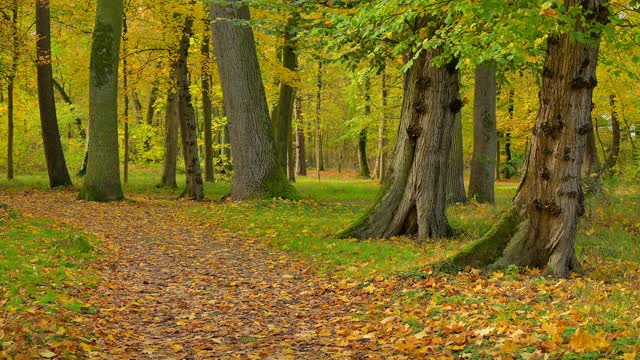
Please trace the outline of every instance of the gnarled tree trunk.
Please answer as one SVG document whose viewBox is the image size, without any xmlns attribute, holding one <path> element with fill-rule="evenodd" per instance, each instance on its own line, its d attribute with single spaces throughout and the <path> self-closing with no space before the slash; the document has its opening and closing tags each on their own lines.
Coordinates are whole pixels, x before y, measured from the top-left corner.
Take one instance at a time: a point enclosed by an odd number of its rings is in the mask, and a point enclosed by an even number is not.
<svg viewBox="0 0 640 360">
<path fill-rule="evenodd" d="M 55 101 L 51 57 L 50 9 L 48 0 L 36 0 L 36 32 L 38 37 L 37 42 L 37 69 L 39 104 L 40 116 L 45 154 L 47 165 L 50 187 L 63 186 L 72 184 L 63 152 L 58 125 Z"/>
<path fill-rule="evenodd" d="M 567 34 L 558 36 L 549 36 L 547 43 L 547 50 L 540 93 L 540 107 L 531 141 L 528 150 L 525 173 L 510 210 L 505 213 L 499 223 L 481 239 L 468 245 L 461 252 L 441 265 L 457 269 L 465 265 L 482 266 L 492 264 L 496 266 L 516 265 L 547 269 L 548 273 L 558 277 L 566 277 L 572 272 L 581 270 L 575 254 L 575 237 L 579 217 L 584 213 L 583 194 L 580 182 L 581 170 L 590 124 L 593 89 L 596 85 L 596 69 L 599 46 L 579 43 Z M 580 6 L 584 12 L 593 12 L 587 17 L 605 23 L 609 13 L 604 0 L 565 0 L 565 8 Z M 584 31 L 584 25 L 578 19 L 576 27 L 578 31 Z M 598 41 L 599 35 L 593 31 L 591 40 Z"/>
<path fill-rule="evenodd" d="M 498 148 L 497 139 L 496 116 L 496 70 L 493 64 L 481 64 L 476 67 L 474 102 L 474 145 L 469 186 L 469 197 L 481 203 L 494 203 L 494 179 L 500 174 L 496 171 L 497 153 Z"/>
<path fill-rule="evenodd" d="M 245 21 L 250 19 L 248 7 L 237 0 L 232 0 L 223 5 L 211 5 L 211 14 L 213 22 L 213 32 L 214 48 L 224 95 L 225 110 L 228 117 L 231 136 L 231 144 L 234 160 L 234 174 L 230 197 L 235 200 L 266 197 L 298 198 L 298 193 L 288 181 L 283 168 L 276 162 L 275 148 L 264 88 L 256 53 L 256 48 L 251 27 Z"/>
<path fill-rule="evenodd" d="M 422 51 L 405 77 L 404 98 L 397 143 L 380 198 L 370 210 L 361 220 L 341 234 L 343 237 L 372 238 L 386 238 L 398 235 L 417 235 L 419 239 L 447 237 L 449 227 L 445 212 L 446 206 L 446 192 L 445 183 L 453 128 L 454 116 L 460 109 L 462 104 L 458 97 L 458 73 L 455 62 L 439 67 L 432 63 L 432 59 L 441 54 L 440 50 Z"/>
</svg>

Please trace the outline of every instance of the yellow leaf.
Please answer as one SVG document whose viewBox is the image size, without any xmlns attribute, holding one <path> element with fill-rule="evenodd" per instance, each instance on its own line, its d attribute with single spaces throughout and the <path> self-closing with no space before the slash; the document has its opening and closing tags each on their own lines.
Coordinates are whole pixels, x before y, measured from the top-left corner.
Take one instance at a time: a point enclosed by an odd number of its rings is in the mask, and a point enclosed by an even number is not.
<svg viewBox="0 0 640 360">
<path fill-rule="evenodd" d="M 55 353 L 48 350 L 44 350 L 40 352 L 39 351 L 39 355 L 44 358 L 53 358 L 57 356 Z"/>
<path fill-rule="evenodd" d="M 599 333 L 594 335 L 592 335 L 588 332 L 578 329 L 569 342 L 569 346 L 573 351 L 578 352 L 591 352 L 604 350 L 609 347 L 609 342 L 604 338 L 603 334 Z"/>
<path fill-rule="evenodd" d="M 175 344 L 171 347 L 176 351 L 180 351 L 184 349 L 182 345 L 178 344 Z"/>
<path fill-rule="evenodd" d="M 64 335 L 66 333 L 66 329 L 64 327 L 60 327 L 56 332 L 56 335 Z"/>
<path fill-rule="evenodd" d="M 81 347 L 86 353 L 90 353 L 92 350 L 91 346 L 85 343 L 81 343 L 80 345 Z"/>
</svg>

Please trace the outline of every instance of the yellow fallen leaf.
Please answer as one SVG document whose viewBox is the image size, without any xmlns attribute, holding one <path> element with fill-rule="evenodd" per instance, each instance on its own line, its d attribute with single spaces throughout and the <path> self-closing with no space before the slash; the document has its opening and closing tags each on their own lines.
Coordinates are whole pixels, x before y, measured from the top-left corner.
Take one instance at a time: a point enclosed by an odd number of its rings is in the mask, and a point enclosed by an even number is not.
<svg viewBox="0 0 640 360">
<path fill-rule="evenodd" d="M 53 358 L 57 356 L 58 355 L 53 352 L 48 350 L 44 350 L 39 352 L 39 355 L 44 358 Z"/>
<path fill-rule="evenodd" d="M 175 344 L 172 346 L 173 350 L 178 351 L 180 351 L 184 349 L 182 345 L 178 344 Z"/>
<path fill-rule="evenodd" d="M 56 332 L 56 335 L 64 335 L 66 333 L 66 329 L 64 327 L 60 327 Z"/>
</svg>

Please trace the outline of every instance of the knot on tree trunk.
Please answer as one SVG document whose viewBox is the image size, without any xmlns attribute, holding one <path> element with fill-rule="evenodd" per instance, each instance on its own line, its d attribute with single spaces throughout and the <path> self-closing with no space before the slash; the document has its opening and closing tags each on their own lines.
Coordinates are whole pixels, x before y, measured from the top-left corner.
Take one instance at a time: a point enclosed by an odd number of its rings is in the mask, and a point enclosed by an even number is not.
<svg viewBox="0 0 640 360">
<path fill-rule="evenodd" d="M 457 114 L 461 110 L 463 106 L 463 102 L 461 99 L 457 98 L 450 104 L 450 109 L 453 114 Z"/>
<path fill-rule="evenodd" d="M 598 82 L 594 75 L 592 76 L 587 79 L 583 79 L 582 77 L 577 77 L 572 80 L 571 87 L 576 90 L 585 89 L 591 90 L 592 89 L 596 87 Z"/>
<path fill-rule="evenodd" d="M 585 123 L 577 129 L 577 133 L 580 135 L 585 135 L 590 133 L 591 131 L 592 133 L 592 128 L 590 124 L 589 123 Z"/>
<path fill-rule="evenodd" d="M 421 135 L 422 129 L 421 127 L 412 124 L 406 130 L 409 137 L 412 141 L 414 141 Z"/>
</svg>

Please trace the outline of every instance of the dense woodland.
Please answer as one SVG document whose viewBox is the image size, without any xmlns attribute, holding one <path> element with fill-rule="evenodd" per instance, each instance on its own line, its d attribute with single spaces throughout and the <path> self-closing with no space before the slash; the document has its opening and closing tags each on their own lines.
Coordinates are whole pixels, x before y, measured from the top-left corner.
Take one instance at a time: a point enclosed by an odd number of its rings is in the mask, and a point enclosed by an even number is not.
<svg viewBox="0 0 640 360">
<path fill-rule="evenodd" d="M 8 180 L 1 183 L 3 210 L 16 206 L 16 188 L 26 192 L 46 176 L 49 186 L 86 203 L 68 199 L 61 207 L 85 206 L 98 211 L 91 202 L 108 202 L 167 193 L 181 210 L 185 201 L 215 201 L 211 208 L 257 206 L 268 200 L 274 206 L 317 206 L 316 200 L 344 191 L 357 210 L 349 215 L 338 215 L 332 205 L 320 216 L 343 216 L 346 222 L 320 225 L 335 241 L 395 243 L 399 239 L 417 247 L 437 249 L 445 238 L 460 242 L 428 262 L 429 274 L 476 273 L 474 269 L 526 269 L 557 278 L 572 278 L 593 270 L 593 261 L 580 259 L 585 250 L 575 244 L 585 231 L 594 234 L 594 212 L 619 214 L 612 204 L 629 202 L 622 232 L 637 255 L 640 206 L 637 187 L 640 176 L 639 32 L 640 4 L 637 0 L 448 0 L 346 0 L 342 1 L 270 0 L 189 1 L 185 0 L 4 0 L 0 7 L 0 167 Z M 555 348 L 539 347 L 541 354 L 564 350 L 637 356 L 638 342 L 611 350 L 593 329 L 581 348 L 562 335 Z M 266 239 L 291 231 L 254 219 Z M 26 200 L 27 208 L 50 208 L 53 194 L 38 194 L 48 206 Z M 220 226 L 239 236 L 247 235 L 220 220 Z M 425 327 L 413 332 L 419 343 L 427 335 Z M 343 190 L 332 189 L 335 179 L 345 180 Z M 362 183 L 369 187 L 362 199 L 357 195 Z M 160 222 L 148 221 L 162 235 Z M 181 345 L 173 345 L 173 352 L 188 351 Z M 55 357 L 56 353 L 46 350 L 40 357 Z M 453 342 L 437 349 L 451 352 Z M 637 291 L 630 295 L 636 306 L 639 299 Z M 238 216 L 251 217 L 253 207 Z M 480 358 L 496 356 L 488 350 Z M 361 286 L 368 290 L 375 280 Z"/>
</svg>

